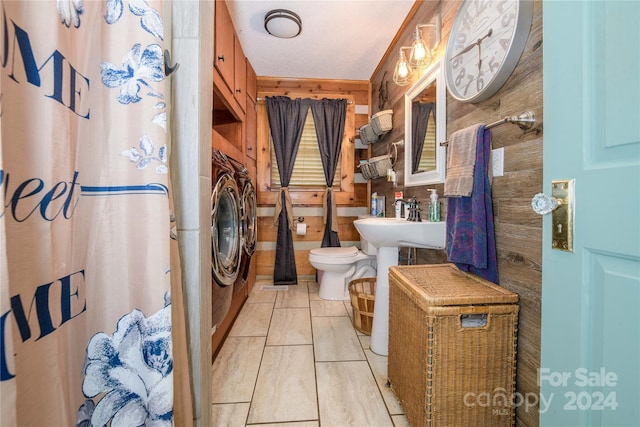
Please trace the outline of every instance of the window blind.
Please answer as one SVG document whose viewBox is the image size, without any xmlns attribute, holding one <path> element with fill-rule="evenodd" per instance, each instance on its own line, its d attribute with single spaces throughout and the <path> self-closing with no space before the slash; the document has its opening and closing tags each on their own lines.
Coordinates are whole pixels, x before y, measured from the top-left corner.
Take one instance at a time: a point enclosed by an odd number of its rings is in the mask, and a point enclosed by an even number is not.
<svg viewBox="0 0 640 427">
<path fill-rule="evenodd" d="M 436 127 L 434 114 L 429 114 L 427 129 L 425 136 L 422 154 L 420 159 L 418 171 L 428 171 L 435 170 L 436 166 L 436 160 L 435 156 L 436 150 Z"/>
</svg>

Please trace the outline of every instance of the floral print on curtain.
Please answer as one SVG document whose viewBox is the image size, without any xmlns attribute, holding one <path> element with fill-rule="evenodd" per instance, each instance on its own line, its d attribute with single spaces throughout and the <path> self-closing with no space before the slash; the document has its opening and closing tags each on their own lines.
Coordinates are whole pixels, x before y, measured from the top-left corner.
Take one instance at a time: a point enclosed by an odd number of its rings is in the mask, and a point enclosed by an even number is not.
<svg viewBox="0 0 640 427">
<path fill-rule="evenodd" d="M 173 365 L 171 357 L 171 315 L 168 303 L 165 308 L 146 319 L 144 314 L 136 310 L 122 317 L 118 322 L 117 329 L 111 336 L 101 333 L 94 335 L 87 348 L 87 354 L 83 392 L 87 399 L 78 412 L 78 426 L 105 425 L 113 418 L 116 425 L 172 425 L 172 373 Z M 93 398 L 104 392 L 104 397 L 96 404 Z"/>
</svg>

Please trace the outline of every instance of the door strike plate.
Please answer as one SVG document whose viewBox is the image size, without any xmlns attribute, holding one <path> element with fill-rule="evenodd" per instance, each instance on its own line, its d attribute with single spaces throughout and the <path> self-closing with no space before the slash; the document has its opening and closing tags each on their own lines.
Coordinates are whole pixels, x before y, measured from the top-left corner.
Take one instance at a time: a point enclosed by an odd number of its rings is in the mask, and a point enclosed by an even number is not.
<svg viewBox="0 0 640 427">
<path fill-rule="evenodd" d="M 569 252 L 573 252 L 574 224 L 574 195 L 575 179 L 569 180 L 556 180 L 552 181 L 552 196 L 557 200 L 558 204 L 557 208 L 552 211 L 552 248 Z"/>
</svg>

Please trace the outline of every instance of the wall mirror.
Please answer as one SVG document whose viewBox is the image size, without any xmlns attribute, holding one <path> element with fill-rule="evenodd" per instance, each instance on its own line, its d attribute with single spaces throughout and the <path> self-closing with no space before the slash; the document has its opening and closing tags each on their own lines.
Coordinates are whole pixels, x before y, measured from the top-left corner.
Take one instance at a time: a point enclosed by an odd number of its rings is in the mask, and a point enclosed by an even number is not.
<svg viewBox="0 0 640 427">
<path fill-rule="evenodd" d="M 405 167 L 404 182 L 405 186 L 414 186 L 430 184 L 443 183 L 445 179 L 446 159 L 446 148 L 439 144 L 446 140 L 446 93 L 443 68 L 439 60 L 405 93 Z"/>
</svg>

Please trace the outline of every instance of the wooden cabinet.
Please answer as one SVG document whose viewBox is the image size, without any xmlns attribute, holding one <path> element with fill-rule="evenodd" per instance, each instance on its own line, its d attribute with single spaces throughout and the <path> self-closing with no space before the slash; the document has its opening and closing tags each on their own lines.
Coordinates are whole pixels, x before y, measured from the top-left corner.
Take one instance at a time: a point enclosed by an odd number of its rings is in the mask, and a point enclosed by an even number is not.
<svg viewBox="0 0 640 427">
<path fill-rule="evenodd" d="M 228 91 L 234 88 L 234 77 L 235 33 L 230 15 L 225 1 L 216 1 L 215 6 L 214 49 L 214 64 L 215 68 L 219 73 L 227 87 Z"/>
<path fill-rule="evenodd" d="M 235 48 L 234 63 L 235 70 L 234 75 L 234 97 L 243 111 L 246 111 L 246 102 L 247 96 L 246 92 L 247 80 L 247 61 L 244 55 L 239 39 L 235 36 L 234 50 Z"/>
<path fill-rule="evenodd" d="M 246 90 L 248 98 L 252 100 L 255 103 L 257 103 L 257 77 L 255 72 L 249 61 L 246 61 Z"/>
<path fill-rule="evenodd" d="M 239 40 L 235 31 L 227 5 L 225 1 L 215 1 L 214 51 L 214 87 L 238 120 L 242 119 L 246 105 L 246 60 Z"/>
<path fill-rule="evenodd" d="M 257 104 L 257 79 L 256 74 L 248 60 L 246 63 L 246 106 L 245 129 L 245 134 L 246 140 L 245 147 L 247 159 L 247 163 L 253 162 L 255 164 L 257 157 Z"/>
<path fill-rule="evenodd" d="M 239 39 L 234 29 L 230 14 L 225 1 L 216 1 L 215 5 L 214 54 L 214 68 L 213 72 L 214 94 L 213 126 L 215 133 L 214 141 L 217 145 L 225 147 L 232 152 L 227 154 L 241 161 L 246 160 L 255 164 L 256 158 L 257 118 L 256 106 L 257 98 L 257 79 L 255 71 L 245 56 Z"/>
<path fill-rule="evenodd" d="M 248 157 L 247 162 L 250 158 L 255 163 L 256 159 L 257 133 L 257 112 L 256 105 L 253 100 L 247 97 L 247 104 L 245 124 L 246 147 L 246 156 Z"/>
</svg>

